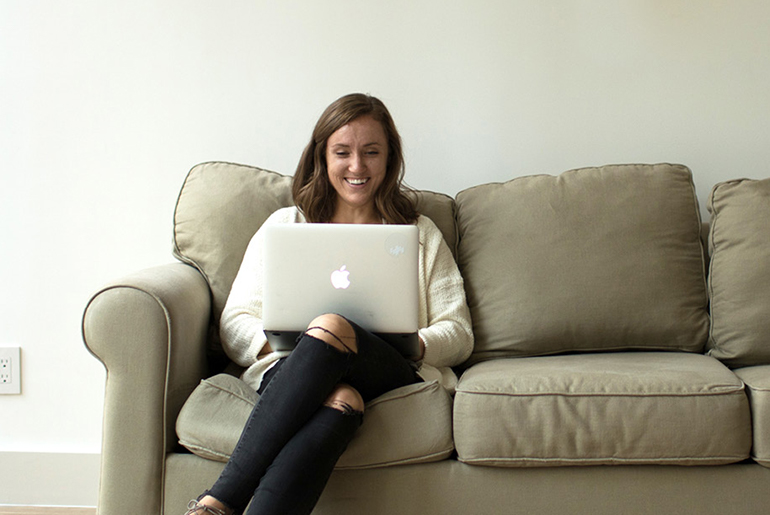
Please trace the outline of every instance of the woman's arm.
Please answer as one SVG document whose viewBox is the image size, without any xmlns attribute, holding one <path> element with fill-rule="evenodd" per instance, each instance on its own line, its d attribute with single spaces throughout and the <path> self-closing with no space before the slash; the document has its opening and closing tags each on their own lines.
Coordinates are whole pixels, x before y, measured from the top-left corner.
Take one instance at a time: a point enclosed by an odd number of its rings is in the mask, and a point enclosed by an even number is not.
<svg viewBox="0 0 770 515">
<path fill-rule="evenodd" d="M 426 305 L 427 315 L 427 327 L 420 329 L 419 334 L 425 345 L 424 362 L 436 367 L 455 366 L 465 361 L 471 354 L 474 343 L 470 313 L 467 305 L 463 279 L 447 245 L 440 231 L 432 221 L 422 216 L 418 224 L 423 235 L 425 282 L 426 293 L 423 301 Z"/>
<path fill-rule="evenodd" d="M 264 334 L 262 320 L 262 247 L 263 237 L 262 232 L 258 231 L 249 243 L 238 273 L 234 281 L 220 320 L 220 335 L 223 347 L 228 356 L 240 366 L 247 367 L 256 362 L 258 355 L 266 352 L 267 341 Z"/>
<path fill-rule="evenodd" d="M 220 321 L 220 335 L 223 347 L 229 357 L 240 366 L 248 367 L 257 361 L 258 356 L 272 352 L 264 334 L 262 321 L 263 283 L 263 253 L 264 233 L 260 227 L 249 243 L 238 273 L 234 281 Z M 304 218 L 295 207 L 281 209 L 273 213 L 264 223 L 262 227 L 275 223 L 297 223 L 304 222 Z"/>
</svg>

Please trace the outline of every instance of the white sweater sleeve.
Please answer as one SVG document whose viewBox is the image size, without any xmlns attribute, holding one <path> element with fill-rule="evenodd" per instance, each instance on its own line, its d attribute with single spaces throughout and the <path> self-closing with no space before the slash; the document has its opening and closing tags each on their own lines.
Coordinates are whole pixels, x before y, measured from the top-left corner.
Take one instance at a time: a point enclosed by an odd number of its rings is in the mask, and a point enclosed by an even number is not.
<svg viewBox="0 0 770 515">
<path fill-rule="evenodd" d="M 420 282 L 423 282 L 421 304 L 421 327 L 419 333 L 425 344 L 424 363 L 436 367 L 445 367 L 458 365 L 469 357 L 473 349 L 474 341 L 470 313 L 466 300 L 463 278 L 440 231 L 430 219 L 421 215 L 419 222 L 422 258 Z"/>
<path fill-rule="evenodd" d="M 260 229 L 252 238 L 247 248 L 238 273 L 234 281 L 220 321 L 220 335 L 223 347 L 227 355 L 240 366 L 248 367 L 256 362 L 266 343 L 262 320 L 263 282 L 263 250 L 264 232 Z M 262 226 L 274 223 L 292 223 L 305 221 L 295 208 L 285 208 L 277 211 L 268 218 Z"/>
</svg>

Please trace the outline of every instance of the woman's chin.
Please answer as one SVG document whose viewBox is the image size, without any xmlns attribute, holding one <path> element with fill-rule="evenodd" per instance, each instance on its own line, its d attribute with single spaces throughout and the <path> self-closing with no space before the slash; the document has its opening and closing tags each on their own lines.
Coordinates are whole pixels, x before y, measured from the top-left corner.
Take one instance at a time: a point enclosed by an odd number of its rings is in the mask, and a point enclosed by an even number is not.
<svg viewBox="0 0 770 515">
<path fill-rule="evenodd" d="M 342 195 L 338 195 L 338 201 L 353 207 L 363 208 L 374 205 L 374 196 L 368 187 L 355 189 L 347 189 Z"/>
</svg>

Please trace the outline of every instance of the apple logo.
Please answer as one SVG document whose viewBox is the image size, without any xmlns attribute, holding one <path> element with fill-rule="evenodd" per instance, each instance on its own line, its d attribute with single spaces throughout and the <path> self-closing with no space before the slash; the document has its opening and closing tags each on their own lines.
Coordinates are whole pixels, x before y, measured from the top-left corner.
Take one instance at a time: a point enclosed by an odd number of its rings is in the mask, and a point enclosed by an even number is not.
<svg viewBox="0 0 770 515">
<path fill-rule="evenodd" d="M 335 270 L 331 275 L 331 281 L 334 288 L 339 289 L 346 289 L 351 285 L 349 278 L 350 271 L 346 270 L 345 264 L 339 270 Z"/>
</svg>

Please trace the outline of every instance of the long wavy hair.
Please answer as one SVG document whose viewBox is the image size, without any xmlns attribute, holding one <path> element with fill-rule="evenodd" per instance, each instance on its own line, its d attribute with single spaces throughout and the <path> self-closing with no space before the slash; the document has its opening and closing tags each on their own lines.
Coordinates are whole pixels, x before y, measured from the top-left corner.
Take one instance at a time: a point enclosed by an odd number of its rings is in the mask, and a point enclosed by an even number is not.
<svg viewBox="0 0 770 515">
<path fill-rule="evenodd" d="M 357 93 L 343 96 L 327 107 L 314 128 L 310 142 L 304 149 L 292 181 L 292 191 L 294 202 L 309 222 L 330 222 L 335 212 L 337 193 L 329 181 L 326 160 L 327 141 L 332 134 L 352 121 L 364 116 L 370 116 L 381 123 L 388 141 L 388 156 L 385 178 L 375 193 L 374 202 L 379 215 L 391 224 L 413 224 L 418 216 L 410 189 L 403 185 L 404 163 L 401 140 L 390 113 L 380 100 L 369 95 Z"/>
</svg>

